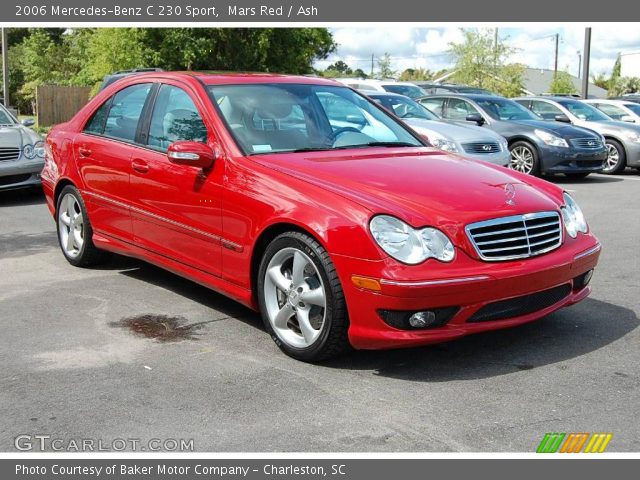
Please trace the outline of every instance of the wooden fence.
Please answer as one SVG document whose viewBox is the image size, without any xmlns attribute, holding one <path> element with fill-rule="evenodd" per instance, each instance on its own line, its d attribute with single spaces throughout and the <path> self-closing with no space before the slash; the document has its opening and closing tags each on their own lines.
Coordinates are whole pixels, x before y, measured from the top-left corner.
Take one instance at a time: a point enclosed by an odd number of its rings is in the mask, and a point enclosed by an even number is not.
<svg viewBox="0 0 640 480">
<path fill-rule="evenodd" d="M 91 87 L 69 86 L 44 85 L 36 87 L 36 113 L 38 126 L 43 127 L 49 126 L 68 121 L 88 102 Z"/>
</svg>

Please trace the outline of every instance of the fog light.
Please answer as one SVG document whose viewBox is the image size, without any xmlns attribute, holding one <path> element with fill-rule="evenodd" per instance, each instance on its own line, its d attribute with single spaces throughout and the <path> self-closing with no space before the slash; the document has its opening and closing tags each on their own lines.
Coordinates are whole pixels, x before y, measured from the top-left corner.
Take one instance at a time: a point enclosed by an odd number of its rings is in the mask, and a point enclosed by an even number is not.
<svg viewBox="0 0 640 480">
<path fill-rule="evenodd" d="M 436 316 L 434 312 L 430 311 L 421 311 L 423 312 L 418 312 L 410 316 L 409 321 L 410 326 L 414 328 L 425 328 L 431 325 L 435 320 Z"/>
<path fill-rule="evenodd" d="M 592 278 L 594 271 L 593 269 L 584 274 L 583 281 L 583 285 L 586 286 L 587 286 Z"/>
</svg>

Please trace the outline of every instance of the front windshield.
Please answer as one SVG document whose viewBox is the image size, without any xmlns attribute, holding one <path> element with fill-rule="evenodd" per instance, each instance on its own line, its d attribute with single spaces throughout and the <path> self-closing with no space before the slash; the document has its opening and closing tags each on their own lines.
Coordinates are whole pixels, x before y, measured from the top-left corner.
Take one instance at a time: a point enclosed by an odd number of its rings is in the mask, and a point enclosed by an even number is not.
<svg viewBox="0 0 640 480">
<path fill-rule="evenodd" d="M 637 115 L 639 115 L 640 117 L 640 104 L 631 103 L 629 104 L 625 104 L 625 107 L 630 110 Z"/>
<path fill-rule="evenodd" d="M 541 120 L 538 116 L 523 106 L 511 100 L 505 99 L 480 99 L 475 101 L 487 112 L 487 114 L 492 118 L 496 120 L 511 121 L 509 120 Z"/>
<path fill-rule="evenodd" d="M 396 120 L 352 90 L 345 87 L 302 84 L 282 84 L 209 85 L 208 89 L 228 128 L 243 151 L 249 155 L 285 152 L 355 148 L 364 148 L 372 146 L 423 146 L 421 142 Z"/>
<path fill-rule="evenodd" d="M 385 91 L 402 95 L 406 96 L 413 99 L 419 98 L 428 94 L 426 91 L 419 87 L 414 85 L 392 84 L 386 84 L 382 86 Z"/>
<path fill-rule="evenodd" d="M 404 119 L 413 119 L 438 120 L 439 117 L 422 105 L 408 98 L 392 96 L 380 97 L 372 96 L 372 98 L 382 104 L 386 108 L 393 112 L 397 117 Z"/>
<path fill-rule="evenodd" d="M 580 120 L 593 121 L 611 121 L 611 118 L 607 116 L 594 107 L 579 101 L 571 100 L 559 100 L 558 103 L 567 109 L 572 114 Z"/>
<path fill-rule="evenodd" d="M 0 106 L 0 125 L 11 125 L 15 124 L 15 121 L 13 117 L 6 111 L 4 107 Z"/>
</svg>

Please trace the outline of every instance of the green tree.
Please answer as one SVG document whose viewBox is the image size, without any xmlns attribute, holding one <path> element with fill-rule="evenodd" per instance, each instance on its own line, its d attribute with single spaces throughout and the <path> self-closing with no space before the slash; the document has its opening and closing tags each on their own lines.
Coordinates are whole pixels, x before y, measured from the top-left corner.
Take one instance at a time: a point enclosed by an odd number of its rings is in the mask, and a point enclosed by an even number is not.
<svg viewBox="0 0 640 480">
<path fill-rule="evenodd" d="M 386 51 L 383 56 L 377 59 L 377 63 L 378 69 L 377 78 L 382 79 L 389 79 L 395 77 L 396 73 L 391 67 L 392 61 L 391 55 Z"/>
<path fill-rule="evenodd" d="M 42 30 L 35 30 L 13 49 L 18 49 L 20 57 L 17 63 L 22 73 L 23 83 L 17 91 L 18 100 L 25 103 L 30 102 L 32 109 L 35 101 L 35 93 L 37 85 L 56 84 L 64 84 L 68 82 L 68 78 L 64 74 L 64 66 L 67 58 L 65 45 L 55 43 L 52 37 L 46 32 Z M 15 59 L 15 52 L 10 49 L 9 54 Z"/>
<path fill-rule="evenodd" d="M 553 79 L 549 88 L 549 93 L 554 94 L 569 94 L 576 93 L 577 90 L 573 82 L 570 74 L 565 71 L 558 70 L 554 75 Z"/>
<path fill-rule="evenodd" d="M 613 84 L 609 91 L 609 96 L 618 96 L 632 93 L 636 93 L 640 92 L 640 77 L 620 77 Z"/>
<path fill-rule="evenodd" d="M 611 79 L 607 77 L 604 73 L 601 72 L 597 74 L 592 74 L 591 79 L 591 83 L 592 83 L 597 86 L 606 90 L 610 89 L 611 83 Z"/>
<path fill-rule="evenodd" d="M 400 74 L 399 79 L 401 81 L 405 81 L 422 80 L 422 81 L 429 80 L 433 80 L 434 76 L 433 72 L 427 69 L 421 68 L 407 68 Z"/>
<path fill-rule="evenodd" d="M 339 74 L 347 76 L 351 75 L 353 72 L 351 68 L 350 68 L 344 61 L 340 60 L 332 64 L 327 67 L 327 70 L 336 72 Z"/>
<path fill-rule="evenodd" d="M 452 78 L 456 82 L 487 89 L 504 95 L 517 93 L 522 83 L 522 69 L 508 65 L 508 58 L 517 51 L 506 44 L 504 39 L 499 39 L 495 43 L 494 32 L 488 29 L 481 30 L 475 29 L 461 29 L 464 37 L 462 43 L 450 43 L 449 54 L 453 57 L 455 64 L 455 73 Z"/>
</svg>

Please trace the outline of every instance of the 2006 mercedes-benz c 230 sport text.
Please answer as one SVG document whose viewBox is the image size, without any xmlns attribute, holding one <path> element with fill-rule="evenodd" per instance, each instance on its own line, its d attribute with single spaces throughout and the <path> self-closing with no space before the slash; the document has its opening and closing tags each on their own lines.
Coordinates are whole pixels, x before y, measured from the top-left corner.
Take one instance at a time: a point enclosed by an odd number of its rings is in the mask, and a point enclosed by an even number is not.
<svg viewBox="0 0 640 480">
<path fill-rule="evenodd" d="M 532 321 L 585 298 L 591 292 L 588 284 L 599 257 L 600 245 L 590 231 L 579 207 L 565 191 L 545 181 L 482 162 L 465 159 L 436 150 L 397 119 L 355 91 L 326 79 L 255 74 L 221 75 L 155 72 L 126 77 L 103 90 L 69 122 L 57 126 L 48 134 L 42 180 L 49 208 L 55 217 L 62 252 L 73 266 L 91 266 L 109 251 L 144 259 L 223 293 L 260 312 L 269 333 L 284 352 L 301 360 L 316 361 L 339 354 L 349 348 L 374 349 L 423 345 Z"/>
</svg>

